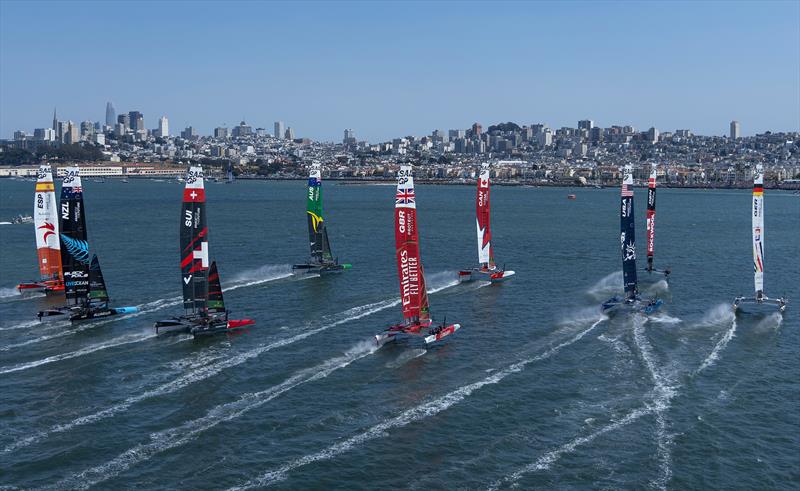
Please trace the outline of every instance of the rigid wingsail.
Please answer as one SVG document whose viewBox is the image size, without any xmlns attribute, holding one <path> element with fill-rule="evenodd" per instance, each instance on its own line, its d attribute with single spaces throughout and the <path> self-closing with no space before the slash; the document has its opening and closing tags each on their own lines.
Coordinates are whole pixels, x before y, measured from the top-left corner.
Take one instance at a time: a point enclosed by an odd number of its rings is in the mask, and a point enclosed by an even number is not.
<svg viewBox="0 0 800 491">
<path fill-rule="evenodd" d="M 624 295 L 613 297 L 602 304 L 601 309 L 604 314 L 614 314 L 622 310 L 629 311 L 636 311 L 648 314 L 656 312 L 661 306 L 663 301 L 657 298 L 643 299 L 638 291 L 638 284 L 636 266 L 635 228 L 633 193 L 633 169 L 631 165 L 625 165 L 621 190 L 621 203 L 620 222 L 621 226 L 620 241 L 623 269 L 624 289 Z"/>
<path fill-rule="evenodd" d="M 309 175 L 307 197 L 307 219 L 310 249 L 310 258 L 306 263 L 293 265 L 292 269 L 299 273 L 311 273 L 324 274 L 338 272 L 351 268 L 350 264 L 339 264 L 338 258 L 334 258 L 332 254 L 326 224 L 323 217 L 321 166 L 317 164 L 312 164 Z"/>
<path fill-rule="evenodd" d="M 215 262 L 209 262 L 208 231 L 206 216 L 204 181 L 203 171 L 200 166 L 191 166 L 188 171 L 185 183 L 180 221 L 180 265 L 182 278 L 184 315 L 155 322 L 156 333 L 175 332 L 191 333 L 195 336 L 211 335 L 254 324 L 252 319 L 231 320 L 223 300 L 221 285 Z"/>
<path fill-rule="evenodd" d="M 31 292 L 43 292 L 49 294 L 63 293 L 64 289 L 59 233 L 58 212 L 51 166 L 47 163 L 39 166 L 35 188 L 33 216 L 40 276 L 39 280 L 20 283 L 17 287 L 20 293 Z"/>
<path fill-rule="evenodd" d="M 763 165 L 757 164 L 754 178 L 754 185 L 752 195 L 752 235 L 754 270 L 755 297 L 738 296 L 734 301 L 733 306 L 735 312 L 764 313 L 775 311 L 784 312 L 788 301 L 784 298 L 769 298 L 764 293 L 764 208 L 763 185 Z"/>
<path fill-rule="evenodd" d="M 657 168 L 654 163 L 651 167 L 651 171 L 648 182 L 648 192 L 646 218 L 647 256 L 647 265 L 643 273 L 644 278 L 653 281 L 658 281 L 663 279 L 668 281 L 671 271 L 670 267 L 662 270 L 656 269 L 654 265 L 655 222 L 656 214 L 656 188 Z"/>
<path fill-rule="evenodd" d="M 402 323 L 391 326 L 382 333 L 375 336 L 376 341 L 379 346 L 405 335 L 422 336 L 426 343 L 436 342 L 460 329 L 460 324 L 446 324 L 434 325 L 431 316 L 422 263 L 420 256 L 415 194 L 412 169 L 411 165 L 402 165 L 397 176 L 397 191 L 395 199 L 395 225 L 396 253 L 403 319 Z"/>
<path fill-rule="evenodd" d="M 493 251 L 490 224 L 490 167 L 488 163 L 483 163 L 477 183 L 476 206 L 476 219 L 478 250 L 478 258 L 479 266 L 468 270 L 459 271 L 459 281 L 464 282 L 476 280 L 488 281 L 495 283 L 504 281 L 514 275 L 514 271 L 498 268 L 496 264 Z"/>
<path fill-rule="evenodd" d="M 137 307 L 126 307 L 110 308 L 105 284 L 96 255 L 90 255 L 82 188 L 79 167 L 67 167 L 62 183 L 60 202 L 60 261 L 63 273 L 64 293 L 67 305 L 38 312 L 38 319 L 43 320 L 60 319 L 67 317 L 72 321 L 77 321 L 105 317 L 113 315 L 133 313 L 137 311 Z"/>
</svg>

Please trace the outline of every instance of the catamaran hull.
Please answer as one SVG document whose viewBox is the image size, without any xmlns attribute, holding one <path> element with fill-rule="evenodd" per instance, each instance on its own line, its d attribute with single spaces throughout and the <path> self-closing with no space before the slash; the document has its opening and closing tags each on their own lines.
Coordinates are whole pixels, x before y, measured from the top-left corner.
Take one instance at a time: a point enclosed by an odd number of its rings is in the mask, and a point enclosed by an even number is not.
<svg viewBox="0 0 800 491">
<path fill-rule="evenodd" d="M 227 332 L 247 326 L 255 324 L 253 319 L 227 320 L 225 318 L 213 319 L 209 321 L 201 321 L 200 318 L 182 317 L 157 321 L 154 326 L 158 335 L 188 333 L 196 337 L 201 336 L 207 336 L 220 333 Z"/>
<path fill-rule="evenodd" d="M 663 301 L 659 299 L 644 300 L 638 297 L 632 300 L 627 299 L 615 296 L 602 304 L 601 311 L 604 315 L 613 316 L 626 313 L 641 313 L 647 315 L 655 314 L 663 305 Z"/>
<path fill-rule="evenodd" d="M 295 274 L 321 274 L 319 275 L 338 273 L 350 268 L 350 264 L 322 264 L 307 263 L 305 264 L 296 264 L 292 266 L 292 269 Z"/>
<path fill-rule="evenodd" d="M 500 283 L 506 281 L 516 273 L 510 270 L 502 271 L 493 271 L 489 270 L 487 271 L 477 268 L 470 270 L 465 270 L 459 271 L 459 282 L 486 281 L 493 283 Z"/>
<path fill-rule="evenodd" d="M 32 293 L 42 293 L 48 294 L 64 293 L 64 286 L 63 282 L 45 281 L 40 282 L 28 282 L 17 285 L 17 289 L 21 294 Z"/>
<path fill-rule="evenodd" d="M 415 326 L 406 328 L 402 326 L 393 326 L 383 333 L 374 336 L 376 341 L 376 345 L 380 347 L 389 342 L 404 338 L 408 338 L 414 336 L 423 338 L 426 344 L 430 344 L 439 341 L 448 336 L 456 332 L 461 327 L 459 323 L 445 326 L 439 326 L 432 328 L 427 327 L 428 331 L 423 331 L 427 326 Z"/>
<path fill-rule="evenodd" d="M 238 329 L 243 328 L 249 325 L 254 325 L 255 321 L 251 319 L 243 319 L 239 320 L 229 320 L 226 322 L 213 323 L 206 326 L 194 326 L 189 332 L 195 337 L 209 336 L 232 331 Z"/>
<path fill-rule="evenodd" d="M 109 308 L 82 310 L 79 311 L 70 316 L 70 320 L 74 322 L 94 319 L 107 317 L 115 315 L 138 313 L 138 308 L 134 307 L 121 307 L 119 308 Z"/>
<path fill-rule="evenodd" d="M 58 308 L 49 309 L 44 311 L 40 311 L 37 315 L 40 322 L 46 322 L 51 321 L 64 320 L 70 317 L 73 313 L 74 309 L 67 307 L 62 307 Z"/>
<path fill-rule="evenodd" d="M 753 297 L 737 297 L 734 301 L 733 306 L 734 312 L 738 314 L 767 315 L 771 314 L 775 312 L 783 313 L 786 308 L 786 300 L 782 298 L 778 299 L 773 299 L 764 297 L 760 299 Z"/>
</svg>

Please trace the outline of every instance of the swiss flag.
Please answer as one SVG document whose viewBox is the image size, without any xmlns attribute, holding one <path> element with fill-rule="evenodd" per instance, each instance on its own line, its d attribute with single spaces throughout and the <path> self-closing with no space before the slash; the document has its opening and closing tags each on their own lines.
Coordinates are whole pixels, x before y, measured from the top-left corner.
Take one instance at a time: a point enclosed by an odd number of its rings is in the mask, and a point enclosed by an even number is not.
<svg viewBox="0 0 800 491">
<path fill-rule="evenodd" d="M 185 188 L 183 196 L 183 202 L 205 202 L 205 196 L 204 189 L 199 189 Z"/>
</svg>

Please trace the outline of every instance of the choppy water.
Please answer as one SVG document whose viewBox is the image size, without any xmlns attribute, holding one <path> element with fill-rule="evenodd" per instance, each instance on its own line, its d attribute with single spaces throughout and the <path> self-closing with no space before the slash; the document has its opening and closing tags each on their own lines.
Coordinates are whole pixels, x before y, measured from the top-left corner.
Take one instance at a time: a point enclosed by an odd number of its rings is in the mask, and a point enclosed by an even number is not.
<svg viewBox="0 0 800 491">
<path fill-rule="evenodd" d="M 504 286 L 456 285 L 454 272 L 475 262 L 473 187 L 417 186 L 422 248 L 434 317 L 462 323 L 463 329 L 438 347 L 397 344 L 374 350 L 369 337 L 399 318 L 392 226 L 393 187 L 325 185 L 325 205 L 334 253 L 354 267 L 340 276 L 299 280 L 289 276 L 290 264 L 306 258 L 305 182 L 238 182 L 233 185 L 207 184 L 211 255 L 218 261 L 228 306 L 239 316 L 256 318 L 258 325 L 240 335 L 210 339 L 154 338 L 152 322 L 179 312 L 178 227 L 181 185 L 167 182 L 87 182 L 85 188 L 90 240 L 101 260 L 114 305 L 139 305 L 140 314 L 74 326 L 38 324 L 33 314 L 52 301 L 43 297 L 21 299 L 12 286 L 36 275 L 32 225 L 0 225 L 0 487 L 225 489 L 270 486 L 281 489 L 469 488 L 796 489 L 800 483 L 800 199 L 785 193 L 766 192 L 766 290 L 769 295 L 786 294 L 792 302 L 784 317 L 732 317 L 729 306 L 735 295 L 753 290 L 748 191 L 659 190 L 656 265 L 673 267 L 672 284 L 655 286 L 667 303 L 664 313 L 652 318 L 600 318 L 597 306 L 621 286 L 618 246 L 618 190 L 580 190 L 571 202 L 563 189 L 494 188 L 493 228 L 497 259 L 518 274 Z M 0 218 L 30 212 L 33 183 L 0 179 Z M 643 256 L 644 191 L 636 190 L 640 254 Z"/>
</svg>

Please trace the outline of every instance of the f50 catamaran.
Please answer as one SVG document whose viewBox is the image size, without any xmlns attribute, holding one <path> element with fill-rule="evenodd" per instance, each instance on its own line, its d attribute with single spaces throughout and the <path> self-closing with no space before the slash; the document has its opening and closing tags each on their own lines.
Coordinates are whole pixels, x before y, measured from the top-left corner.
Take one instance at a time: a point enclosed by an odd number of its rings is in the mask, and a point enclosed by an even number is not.
<svg viewBox="0 0 800 491">
<path fill-rule="evenodd" d="M 738 296 L 734 301 L 733 306 L 735 312 L 765 313 L 776 309 L 780 312 L 784 312 L 788 301 L 784 298 L 768 298 L 764 293 L 763 275 L 764 269 L 764 209 L 763 186 L 763 167 L 759 163 L 756 167 L 752 197 L 752 234 L 754 269 L 755 297 Z"/>
<path fill-rule="evenodd" d="M 317 164 L 312 164 L 309 176 L 307 198 L 307 218 L 311 257 L 307 263 L 293 265 L 292 269 L 297 272 L 323 274 L 343 271 L 350 268 L 351 264 L 339 264 L 338 258 L 333 259 L 325 221 L 323 220 L 321 166 Z"/>
<path fill-rule="evenodd" d="M 402 165 L 397 176 L 397 190 L 395 202 L 395 226 L 396 252 L 403 318 L 403 323 L 389 327 L 382 333 L 375 336 L 376 342 L 379 346 L 396 339 L 399 335 L 409 335 L 422 336 L 426 343 L 436 342 L 460 329 L 460 324 L 442 324 L 435 327 L 431 318 L 423 268 L 419 250 L 419 243 L 414 186 L 412 169 L 411 165 Z"/>
<path fill-rule="evenodd" d="M 34 198 L 34 223 L 40 276 L 40 280 L 21 283 L 17 287 L 21 293 L 30 292 L 59 293 L 64 291 L 59 234 L 58 212 L 51 166 L 47 163 L 39 166 Z"/>
<path fill-rule="evenodd" d="M 488 163 L 483 163 L 477 183 L 476 206 L 476 219 L 478 250 L 478 258 L 479 266 L 470 270 L 463 270 L 459 272 L 459 281 L 464 282 L 476 280 L 489 281 L 493 283 L 503 282 L 515 274 L 515 272 L 502 268 L 498 269 L 495 262 L 491 240 L 490 219 L 490 167 Z"/>
<path fill-rule="evenodd" d="M 633 170 L 631 165 L 626 165 L 624 168 L 621 192 L 621 233 L 620 238 L 623 268 L 624 288 L 625 296 L 615 296 L 603 303 L 600 310 L 605 314 L 614 314 L 622 310 L 629 311 L 636 311 L 648 314 L 656 312 L 661 306 L 663 301 L 656 298 L 647 300 L 642 299 L 638 291 L 638 285 L 636 267 L 635 229 L 633 194 Z"/>
<path fill-rule="evenodd" d="M 654 163 L 651 167 L 651 171 L 648 182 L 648 196 L 646 218 L 647 248 L 647 265 L 645 271 L 645 277 L 649 279 L 663 279 L 668 280 L 671 272 L 670 267 L 663 270 L 655 269 L 653 265 L 654 259 L 655 223 L 656 211 L 656 186 L 657 168 Z"/>
<path fill-rule="evenodd" d="M 185 183 L 180 221 L 180 265 L 182 274 L 184 315 L 155 322 L 156 333 L 171 332 L 179 332 L 190 333 L 196 336 L 210 335 L 254 324 L 252 319 L 230 320 L 223 300 L 221 286 L 215 262 L 209 264 L 208 233 L 205 205 L 204 175 L 201 166 L 191 166 L 188 171 Z"/>
<path fill-rule="evenodd" d="M 137 307 L 128 307 L 112 308 L 108 306 L 109 300 L 99 263 L 96 256 L 90 256 L 80 173 L 78 167 L 67 167 L 62 183 L 60 203 L 60 257 L 64 278 L 64 291 L 67 304 L 63 307 L 39 311 L 38 316 L 39 320 L 59 319 L 67 315 L 72 322 L 120 314 L 129 314 L 137 311 Z"/>
</svg>

